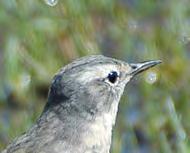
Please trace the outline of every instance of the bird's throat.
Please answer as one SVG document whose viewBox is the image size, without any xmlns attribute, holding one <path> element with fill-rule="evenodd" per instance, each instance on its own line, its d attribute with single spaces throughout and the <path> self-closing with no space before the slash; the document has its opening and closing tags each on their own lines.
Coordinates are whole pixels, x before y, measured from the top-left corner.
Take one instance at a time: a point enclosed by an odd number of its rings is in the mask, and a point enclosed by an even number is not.
<svg viewBox="0 0 190 153">
<path fill-rule="evenodd" d="M 111 147 L 112 129 L 115 123 L 118 107 L 118 102 L 114 102 L 116 103 L 113 103 L 109 112 L 104 113 L 99 116 L 96 117 L 93 121 L 88 124 L 88 130 L 84 135 L 84 143 L 88 146 L 92 148 L 95 148 L 94 152 L 109 153 L 110 147 Z M 103 149 L 105 150 L 102 150 Z"/>
</svg>

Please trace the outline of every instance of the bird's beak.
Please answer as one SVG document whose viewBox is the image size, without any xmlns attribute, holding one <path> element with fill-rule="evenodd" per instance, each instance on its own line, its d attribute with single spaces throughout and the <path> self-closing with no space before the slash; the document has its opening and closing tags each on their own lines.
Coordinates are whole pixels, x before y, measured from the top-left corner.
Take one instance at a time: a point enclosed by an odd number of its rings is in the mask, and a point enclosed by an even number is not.
<svg viewBox="0 0 190 153">
<path fill-rule="evenodd" d="M 161 63 L 161 60 L 151 60 L 153 61 L 148 61 L 140 63 L 131 63 L 130 65 L 132 69 L 130 73 L 131 75 L 135 75 L 148 69 L 155 66 L 156 65 Z"/>
</svg>

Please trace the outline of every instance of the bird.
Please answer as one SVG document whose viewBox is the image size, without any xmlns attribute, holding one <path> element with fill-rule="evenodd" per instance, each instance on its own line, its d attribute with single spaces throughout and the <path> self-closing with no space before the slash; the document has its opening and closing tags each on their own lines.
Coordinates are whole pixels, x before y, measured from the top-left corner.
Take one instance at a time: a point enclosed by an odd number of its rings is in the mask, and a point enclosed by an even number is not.
<svg viewBox="0 0 190 153">
<path fill-rule="evenodd" d="M 139 63 L 128 63 L 124 61 L 101 55 L 91 55 L 77 59 L 60 69 L 60 70 L 54 77 L 50 86 L 48 95 L 47 102 L 41 114 L 34 125 L 25 133 L 21 136 L 17 138 L 11 143 L 7 147 L 2 153 L 109 153 L 111 144 L 112 134 L 112 130 L 115 124 L 120 99 L 126 86 L 134 76 L 162 62 L 159 60 L 152 60 Z"/>
</svg>

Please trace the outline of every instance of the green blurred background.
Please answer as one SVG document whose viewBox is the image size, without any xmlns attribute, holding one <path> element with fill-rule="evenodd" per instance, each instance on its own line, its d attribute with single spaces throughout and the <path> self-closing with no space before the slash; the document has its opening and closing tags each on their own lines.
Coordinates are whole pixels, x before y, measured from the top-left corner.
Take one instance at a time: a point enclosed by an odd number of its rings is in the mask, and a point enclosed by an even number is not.
<svg viewBox="0 0 190 153">
<path fill-rule="evenodd" d="M 160 59 L 164 62 L 162 64 L 137 77 L 128 85 L 122 98 L 119 109 L 118 117 L 114 131 L 112 147 L 112 153 L 190 153 L 190 92 L 189 88 L 190 82 L 190 6 L 188 0 L 170 0 L 160 1 L 148 0 L 144 1 L 136 0 L 98 0 L 94 1 L 90 0 L 59 0 L 55 6 L 48 5 L 48 0 L 44 1 L 20 0 L 1 0 L 0 3 L 0 151 L 13 139 L 28 129 L 35 121 L 40 114 L 46 101 L 48 90 L 52 77 L 62 66 L 79 57 L 86 55 L 97 54 L 101 54 L 116 58 L 130 62 L 137 62 L 152 59 Z M 49 0 L 50 3 L 55 0 Z"/>
</svg>

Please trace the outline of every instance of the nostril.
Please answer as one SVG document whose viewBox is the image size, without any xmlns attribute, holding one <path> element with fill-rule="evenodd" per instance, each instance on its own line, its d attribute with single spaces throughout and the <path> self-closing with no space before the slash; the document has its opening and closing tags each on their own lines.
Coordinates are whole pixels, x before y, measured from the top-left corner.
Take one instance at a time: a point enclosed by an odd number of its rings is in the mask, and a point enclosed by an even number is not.
<svg viewBox="0 0 190 153">
<path fill-rule="evenodd" d="M 132 70 L 133 69 L 136 69 L 138 67 L 135 65 L 131 65 Z"/>
</svg>

